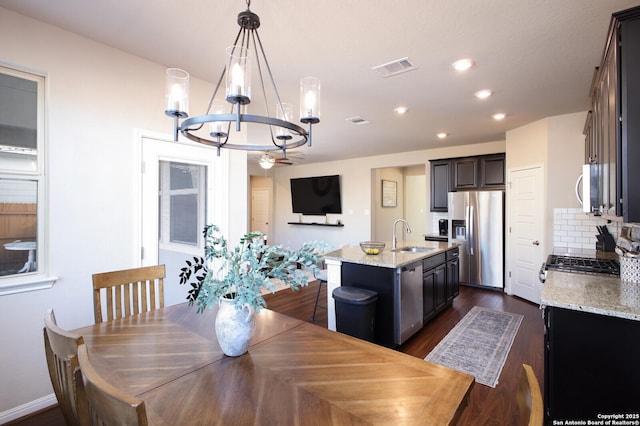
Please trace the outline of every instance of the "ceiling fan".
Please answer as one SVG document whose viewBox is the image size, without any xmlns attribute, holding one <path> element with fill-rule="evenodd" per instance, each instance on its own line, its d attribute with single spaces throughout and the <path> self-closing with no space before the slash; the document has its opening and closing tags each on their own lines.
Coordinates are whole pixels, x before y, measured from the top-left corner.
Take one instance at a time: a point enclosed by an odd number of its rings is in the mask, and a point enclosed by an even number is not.
<svg viewBox="0 0 640 426">
<path fill-rule="evenodd" d="M 302 152 L 290 151 L 285 154 L 283 151 L 282 156 L 277 157 L 273 156 L 270 152 L 262 152 L 258 160 L 258 161 L 263 168 L 270 168 L 269 164 L 274 165 L 293 165 L 295 161 L 304 159 L 304 155 Z M 263 166 L 267 164 L 267 167 Z"/>
</svg>

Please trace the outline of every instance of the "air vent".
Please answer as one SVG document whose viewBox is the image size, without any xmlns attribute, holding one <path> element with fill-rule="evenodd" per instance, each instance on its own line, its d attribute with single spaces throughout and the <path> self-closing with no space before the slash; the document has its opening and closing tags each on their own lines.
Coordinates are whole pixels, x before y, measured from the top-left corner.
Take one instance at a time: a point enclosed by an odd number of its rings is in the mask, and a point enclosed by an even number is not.
<svg viewBox="0 0 640 426">
<path fill-rule="evenodd" d="M 344 120 L 350 122 L 353 124 L 357 125 L 368 124 L 369 122 L 369 121 L 361 117 L 351 117 Z"/>
<path fill-rule="evenodd" d="M 372 70 L 376 72 L 380 76 L 384 78 L 396 75 L 410 71 L 419 68 L 407 57 L 373 67 Z"/>
</svg>

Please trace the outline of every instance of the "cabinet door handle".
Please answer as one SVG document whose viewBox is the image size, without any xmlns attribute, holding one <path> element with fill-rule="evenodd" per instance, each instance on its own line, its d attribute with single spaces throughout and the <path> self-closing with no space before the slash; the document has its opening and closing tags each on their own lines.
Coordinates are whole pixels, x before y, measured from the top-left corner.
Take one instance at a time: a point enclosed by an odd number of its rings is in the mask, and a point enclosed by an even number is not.
<svg viewBox="0 0 640 426">
<path fill-rule="evenodd" d="M 537 240 L 536 240 L 532 242 L 533 245 L 538 246 L 540 245 L 540 242 Z"/>
</svg>

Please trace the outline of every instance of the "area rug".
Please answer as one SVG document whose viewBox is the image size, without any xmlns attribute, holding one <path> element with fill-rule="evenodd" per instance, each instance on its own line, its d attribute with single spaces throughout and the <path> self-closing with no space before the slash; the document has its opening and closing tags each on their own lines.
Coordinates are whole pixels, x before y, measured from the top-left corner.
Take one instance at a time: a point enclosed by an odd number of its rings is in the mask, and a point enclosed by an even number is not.
<svg viewBox="0 0 640 426">
<path fill-rule="evenodd" d="M 474 306 L 464 317 L 424 359 L 474 376 L 477 383 L 495 388 L 506 359 L 522 320 L 522 315 Z"/>
</svg>

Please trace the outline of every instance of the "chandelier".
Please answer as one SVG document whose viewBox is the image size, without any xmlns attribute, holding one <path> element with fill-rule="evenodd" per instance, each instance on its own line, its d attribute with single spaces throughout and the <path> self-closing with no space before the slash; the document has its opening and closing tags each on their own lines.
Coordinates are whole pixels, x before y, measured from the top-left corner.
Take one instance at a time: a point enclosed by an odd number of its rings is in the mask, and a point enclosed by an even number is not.
<svg viewBox="0 0 640 426">
<path fill-rule="evenodd" d="M 282 151 L 286 157 L 286 150 L 307 144 L 311 146 L 312 125 L 320 122 L 320 80 L 314 77 L 304 77 L 300 83 L 300 122 L 308 125 L 307 130 L 292 122 L 293 110 L 292 104 L 282 102 L 274 80 L 257 30 L 260 25 L 259 16 L 249 10 L 251 1 L 247 0 L 247 10 L 239 13 L 237 19 L 240 29 L 232 46 L 226 49 L 226 63 L 204 114 L 199 116 L 188 117 L 189 91 L 189 75 L 186 71 L 176 68 L 168 68 L 166 74 L 166 105 L 165 114 L 174 118 L 174 141 L 178 140 L 179 133 L 196 142 L 215 147 L 219 156 L 221 148 L 253 151 Z M 230 136 L 234 122 L 236 132 L 240 132 L 242 123 L 256 123 L 268 126 L 272 144 L 253 145 L 246 143 L 235 143 Z M 251 115 L 243 112 L 251 101 L 251 78 L 252 62 L 256 66 L 264 99 L 264 115 Z M 268 76 L 275 95 L 274 114 L 270 112 L 264 76 Z M 217 96 L 224 78 L 226 85 L 224 100 Z M 253 50 L 253 62 L 250 54 Z"/>
</svg>

